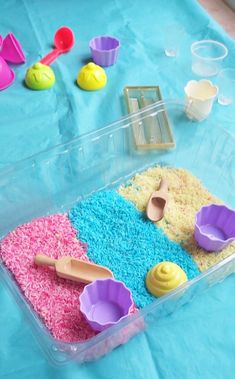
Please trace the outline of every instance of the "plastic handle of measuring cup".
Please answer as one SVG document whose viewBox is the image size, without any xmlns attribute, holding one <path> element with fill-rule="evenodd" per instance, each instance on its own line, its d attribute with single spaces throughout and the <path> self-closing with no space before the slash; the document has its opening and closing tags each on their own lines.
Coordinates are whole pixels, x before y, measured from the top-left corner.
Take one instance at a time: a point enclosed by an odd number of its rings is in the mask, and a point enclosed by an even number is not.
<svg viewBox="0 0 235 379">
<path fill-rule="evenodd" d="M 40 63 L 47 65 L 49 65 L 57 58 L 60 53 L 60 50 L 56 49 L 53 50 L 40 60 Z"/>
<path fill-rule="evenodd" d="M 193 103 L 193 100 L 190 98 L 188 98 L 186 102 L 185 109 L 186 114 L 191 115 L 190 108 Z"/>
</svg>

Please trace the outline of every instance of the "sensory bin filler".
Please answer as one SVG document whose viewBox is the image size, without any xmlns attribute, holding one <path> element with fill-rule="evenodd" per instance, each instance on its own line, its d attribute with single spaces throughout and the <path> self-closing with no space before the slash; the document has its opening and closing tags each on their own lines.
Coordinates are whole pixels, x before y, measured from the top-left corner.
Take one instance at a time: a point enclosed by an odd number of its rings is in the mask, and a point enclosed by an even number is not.
<svg viewBox="0 0 235 379">
<path fill-rule="evenodd" d="M 110 327 L 129 315 L 152 303 L 156 297 L 163 296 L 195 277 L 202 271 L 218 262 L 233 252 L 234 245 L 230 244 L 219 252 L 209 252 L 199 245 L 201 240 L 193 236 L 200 221 L 201 232 L 213 241 L 220 240 L 231 243 L 235 235 L 235 211 L 229 210 L 228 222 L 224 222 L 224 206 L 220 205 L 220 201 L 208 192 L 197 179 L 185 170 L 156 166 L 136 175 L 129 182 L 115 190 L 101 191 L 93 194 L 78 203 L 66 214 L 59 214 L 39 218 L 20 226 L 6 236 L 1 243 L 1 256 L 5 264 L 12 273 L 25 296 L 55 338 L 65 342 L 78 342 L 91 338 L 94 334 Z M 201 209 L 216 208 L 215 217 L 207 218 L 199 217 Z M 154 215 L 156 221 L 151 221 L 148 217 L 149 206 L 151 209 L 150 216 Z M 197 194 L 195 198 L 189 196 L 190 191 Z M 217 207 L 223 214 L 220 218 Z"/>
</svg>

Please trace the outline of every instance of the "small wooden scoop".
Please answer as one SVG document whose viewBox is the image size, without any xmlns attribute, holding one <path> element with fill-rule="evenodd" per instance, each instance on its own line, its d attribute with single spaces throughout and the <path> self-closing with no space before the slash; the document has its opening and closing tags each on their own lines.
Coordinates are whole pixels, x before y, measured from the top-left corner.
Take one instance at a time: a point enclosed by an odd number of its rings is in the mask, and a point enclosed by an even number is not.
<svg viewBox="0 0 235 379">
<path fill-rule="evenodd" d="M 58 260 L 54 259 L 42 254 L 37 254 L 34 260 L 35 264 L 40 265 L 52 266 L 55 267 L 56 272 L 59 277 L 75 281 L 81 282 L 87 284 L 99 279 L 113 278 L 113 274 L 110 270 L 103 266 L 98 265 L 81 260 L 76 259 L 69 256 L 65 256 L 58 259 Z"/>
<path fill-rule="evenodd" d="M 148 218 L 149 219 L 154 222 L 158 222 L 159 221 L 163 218 L 166 205 L 167 205 L 168 195 L 167 197 L 168 187 L 166 179 L 162 179 L 160 183 L 160 186 L 159 190 L 152 193 L 149 199 L 146 210 L 146 214 Z"/>
</svg>

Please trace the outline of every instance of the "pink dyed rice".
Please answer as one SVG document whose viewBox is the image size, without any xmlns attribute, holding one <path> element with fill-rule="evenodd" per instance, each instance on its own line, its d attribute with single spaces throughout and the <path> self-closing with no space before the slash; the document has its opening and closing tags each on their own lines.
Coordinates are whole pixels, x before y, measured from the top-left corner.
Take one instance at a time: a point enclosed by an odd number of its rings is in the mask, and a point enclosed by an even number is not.
<svg viewBox="0 0 235 379">
<path fill-rule="evenodd" d="M 79 296 L 83 289 L 84 285 L 59 278 L 52 269 L 45 267 L 37 267 L 34 263 L 34 256 L 39 253 L 55 258 L 67 255 L 88 261 L 86 254 L 86 246 L 76 238 L 76 232 L 66 215 L 53 215 L 36 219 L 19 227 L 4 238 L 1 244 L 1 255 L 6 265 L 14 275 L 16 280 L 27 298 L 30 302 L 35 310 L 41 317 L 53 336 L 59 340 L 67 342 L 76 342 L 85 340 L 95 335 L 94 331 L 87 324 L 79 310 Z"/>
</svg>

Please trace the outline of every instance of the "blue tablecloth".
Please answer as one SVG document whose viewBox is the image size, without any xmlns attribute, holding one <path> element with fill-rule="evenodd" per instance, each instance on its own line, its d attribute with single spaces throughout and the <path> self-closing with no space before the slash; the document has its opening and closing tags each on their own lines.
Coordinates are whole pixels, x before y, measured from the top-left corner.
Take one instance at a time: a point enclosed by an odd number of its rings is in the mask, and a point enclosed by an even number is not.
<svg viewBox="0 0 235 379">
<path fill-rule="evenodd" d="M 0 15 L 1 34 L 5 36 L 11 30 L 21 42 L 26 54 L 27 61 L 26 65 L 14 66 L 16 80 L 12 86 L 0 93 L 0 168 L 85 132 L 101 127 L 119 118 L 125 112 L 122 95 L 123 87 L 127 85 L 160 84 L 165 98 L 182 98 L 184 83 L 195 77 L 191 70 L 190 44 L 195 40 L 204 38 L 215 39 L 225 43 L 229 49 L 229 55 L 224 63 L 225 67 L 233 66 L 235 59 L 235 44 L 222 30 L 200 7 L 195 0 L 156 0 L 128 2 L 124 0 L 80 1 L 10 0 L 1 4 Z M 141 334 L 128 343 L 96 362 L 79 366 L 72 364 L 64 368 L 56 369 L 49 365 L 34 340 L 26 321 L 4 286 L 0 284 L 0 379 L 69 378 L 138 378 L 225 379 L 232 378 L 235 367 L 234 352 L 235 336 L 233 332 L 233 317 L 235 309 L 235 300 L 233 295 L 235 288 L 235 281 L 232 275 L 223 283 L 211 289 L 202 296 L 162 321 L 147 335 Z M 77 73 L 81 66 L 90 59 L 88 42 L 94 35 L 109 34 L 119 37 L 122 45 L 117 65 L 107 69 L 108 85 L 101 91 L 92 93 L 81 91 L 75 84 Z M 23 82 L 26 68 L 38 60 L 51 49 L 54 31 L 62 25 L 68 25 L 75 31 L 76 43 L 72 51 L 60 57 L 53 65 L 58 83 L 49 91 L 33 92 L 24 87 Z M 166 57 L 163 53 L 164 24 L 174 21 L 184 24 L 187 34 L 181 46 L 180 55 L 177 59 Z M 221 124 L 235 135 L 233 119 L 235 114 L 235 106 L 221 107 L 216 103 L 211 117 L 211 121 Z"/>
</svg>

